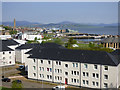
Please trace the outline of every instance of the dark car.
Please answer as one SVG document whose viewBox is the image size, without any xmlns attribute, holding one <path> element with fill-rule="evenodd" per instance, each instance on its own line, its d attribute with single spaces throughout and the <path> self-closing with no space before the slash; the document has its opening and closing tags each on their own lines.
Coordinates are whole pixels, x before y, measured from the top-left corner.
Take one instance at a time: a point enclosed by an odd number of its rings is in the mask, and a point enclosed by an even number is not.
<svg viewBox="0 0 120 90">
<path fill-rule="evenodd" d="M 3 78 L 2 81 L 5 82 L 10 82 L 12 80 L 8 78 Z"/>
<path fill-rule="evenodd" d="M 11 82 L 13 83 L 17 83 L 21 84 L 23 82 L 20 80 L 15 80 Z"/>
</svg>

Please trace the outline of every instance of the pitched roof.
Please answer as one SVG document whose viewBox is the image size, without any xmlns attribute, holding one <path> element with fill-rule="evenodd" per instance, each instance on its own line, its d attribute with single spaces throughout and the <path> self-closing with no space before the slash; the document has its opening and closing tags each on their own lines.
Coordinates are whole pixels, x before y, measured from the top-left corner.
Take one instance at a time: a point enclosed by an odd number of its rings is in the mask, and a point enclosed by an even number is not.
<svg viewBox="0 0 120 90">
<path fill-rule="evenodd" d="M 105 65 L 110 65 L 115 66 L 119 64 L 116 58 L 115 58 L 110 54 L 106 53 L 108 52 L 100 51 L 96 51 L 84 50 L 80 50 L 64 49 L 59 49 L 53 48 L 55 49 L 49 48 L 46 48 L 39 50 L 39 52 L 34 51 L 28 58 L 32 58 L 43 59 L 58 60 L 63 61 L 78 62 L 83 63 L 98 64 Z"/>
<path fill-rule="evenodd" d="M 4 45 L 0 40 L 0 52 L 3 51 L 14 51 L 14 50 L 10 48 L 6 45 Z"/>
<path fill-rule="evenodd" d="M 106 38 L 102 40 L 102 42 L 107 43 L 113 43 L 111 42 L 116 43 L 120 42 L 120 37 L 108 37 L 110 38 Z"/>
<path fill-rule="evenodd" d="M 37 44 L 33 43 L 35 44 L 31 43 L 33 44 L 24 44 L 16 48 L 17 49 L 25 49 L 36 48 L 37 51 L 37 49 L 46 48 L 62 48 L 60 49 L 64 48 L 66 48 L 62 46 L 55 43 L 47 43 L 41 44 Z"/>
<path fill-rule="evenodd" d="M 2 41 L 2 44 L 5 45 L 9 46 L 14 45 L 18 45 L 19 43 L 12 39 L 6 39 L 8 40 L 0 40 L 1 41 Z"/>
<path fill-rule="evenodd" d="M 117 49 L 114 51 L 110 53 L 117 58 L 119 63 L 120 63 L 120 49 Z"/>
</svg>

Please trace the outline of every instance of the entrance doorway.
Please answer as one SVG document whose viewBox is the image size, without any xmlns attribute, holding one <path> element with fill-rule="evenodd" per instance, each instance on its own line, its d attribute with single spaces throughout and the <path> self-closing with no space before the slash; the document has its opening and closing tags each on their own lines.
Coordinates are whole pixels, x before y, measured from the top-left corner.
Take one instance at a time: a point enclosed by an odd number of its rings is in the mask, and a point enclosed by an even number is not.
<svg viewBox="0 0 120 90">
<path fill-rule="evenodd" d="M 65 84 L 68 84 L 68 80 L 69 79 L 65 78 Z"/>
</svg>

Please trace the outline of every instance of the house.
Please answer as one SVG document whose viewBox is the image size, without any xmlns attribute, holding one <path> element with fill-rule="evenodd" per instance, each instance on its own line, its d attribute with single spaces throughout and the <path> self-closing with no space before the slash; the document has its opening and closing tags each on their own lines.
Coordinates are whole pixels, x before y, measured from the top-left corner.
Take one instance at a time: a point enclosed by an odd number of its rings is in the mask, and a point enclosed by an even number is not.
<svg viewBox="0 0 120 90">
<path fill-rule="evenodd" d="M 0 67 L 3 66 L 15 65 L 15 51 L 7 46 L 7 45 L 2 43 L 2 41 L 0 41 Z"/>
<path fill-rule="evenodd" d="M 38 49 L 33 49 L 30 51 L 29 52 L 30 56 L 29 56 L 27 61 L 28 67 L 28 78 L 31 79 L 47 81 L 51 82 L 60 83 L 76 86 L 82 87 L 93 88 L 118 88 L 120 85 L 120 61 L 114 57 L 114 56 L 109 53 L 102 51 L 98 51 L 82 50 L 60 49 L 62 48 L 40 48 Z"/>
<path fill-rule="evenodd" d="M 116 49 L 120 49 L 120 37 L 108 37 L 110 38 L 106 38 L 100 42 L 103 44 L 103 47 Z"/>
</svg>

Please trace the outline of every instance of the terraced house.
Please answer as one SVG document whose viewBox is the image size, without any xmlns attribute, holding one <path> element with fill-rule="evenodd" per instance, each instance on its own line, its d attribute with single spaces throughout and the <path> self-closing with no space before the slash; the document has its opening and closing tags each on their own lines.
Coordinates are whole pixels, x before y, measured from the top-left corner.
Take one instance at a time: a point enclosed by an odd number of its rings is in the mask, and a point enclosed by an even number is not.
<svg viewBox="0 0 120 90">
<path fill-rule="evenodd" d="M 31 54 L 30 55 L 27 60 L 28 70 L 28 78 L 31 79 L 47 81 L 51 82 L 60 83 L 77 86 L 81 87 L 94 88 L 118 88 L 120 85 L 120 61 L 115 57 L 111 54 L 103 51 L 97 51 L 81 50 L 77 50 L 65 49 L 50 47 L 52 48 L 35 48 L 29 51 L 27 54 Z"/>
</svg>

